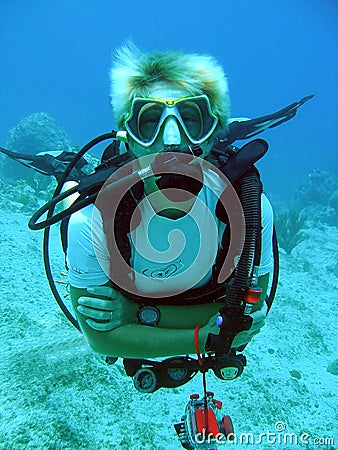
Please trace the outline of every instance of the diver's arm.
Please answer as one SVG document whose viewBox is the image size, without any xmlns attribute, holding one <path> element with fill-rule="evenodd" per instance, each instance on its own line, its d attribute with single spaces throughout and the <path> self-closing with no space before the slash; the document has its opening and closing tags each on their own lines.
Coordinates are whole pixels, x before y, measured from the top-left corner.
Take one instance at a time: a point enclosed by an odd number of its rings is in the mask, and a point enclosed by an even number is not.
<svg viewBox="0 0 338 450">
<path fill-rule="evenodd" d="M 87 326 L 86 331 L 83 329 L 89 344 L 94 351 L 106 355 L 130 358 L 153 358 L 179 355 L 192 354 L 196 353 L 193 329 L 167 329 L 137 324 L 127 324 L 105 333 L 94 331 Z M 206 338 L 205 330 L 199 332 L 199 340 L 201 348 L 205 344 Z"/>
<path fill-rule="evenodd" d="M 191 306 L 160 306 L 161 320 L 158 327 L 152 327 L 136 323 L 136 315 L 138 306 L 129 304 L 129 316 L 134 315 L 135 322 L 122 325 L 110 331 L 103 332 L 92 329 L 86 322 L 86 317 L 81 314 L 77 314 L 78 321 L 89 344 L 94 351 L 107 355 L 134 358 L 152 358 L 195 353 L 194 331 L 197 325 L 201 327 L 199 331 L 199 348 L 203 352 L 207 336 L 210 332 L 217 333 L 219 329 L 211 318 L 217 315 L 220 304 L 215 303 Z M 263 306 L 269 279 L 269 274 L 259 277 L 258 283 L 262 290 L 261 299 L 255 310 Z M 71 287 L 71 294 L 74 310 L 77 311 L 79 297 L 88 295 L 88 290 Z M 241 332 L 236 340 L 236 347 L 248 341 L 249 332 Z"/>
<path fill-rule="evenodd" d="M 182 306 L 169 307 L 172 313 L 174 307 L 176 314 L 176 321 L 181 328 L 168 328 L 148 326 L 136 323 L 136 318 L 138 305 L 134 304 L 134 311 L 132 305 L 129 307 L 134 314 L 135 323 L 130 323 L 122 325 L 110 331 L 98 331 L 89 326 L 87 322 L 87 317 L 78 313 L 77 309 L 79 305 L 78 298 L 88 296 L 88 290 L 71 287 L 71 296 L 74 309 L 81 328 L 91 348 L 96 352 L 111 356 L 127 357 L 132 358 L 153 358 L 163 356 L 171 356 L 181 354 L 187 354 L 196 352 L 194 340 L 194 328 L 182 329 L 183 323 L 180 323 L 179 318 L 186 307 Z M 199 333 L 199 344 L 203 352 L 208 331 L 202 327 Z M 204 316 L 199 320 L 205 324 L 210 316 Z M 191 306 L 185 312 L 191 311 Z"/>
<path fill-rule="evenodd" d="M 79 196 L 78 192 L 73 194 L 65 198 L 61 203 L 61 209 L 64 210 L 65 210 L 71 206 Z M 61 191 L 61 193 L 62 193 L 72 188 L 73 187 L 78 185 L 79 183 L 76 181 L 70 180 L 72 181 L 67 181 L 65 182 Z"/>
<path fill-rule="evenodd" d="M 262 308 L 265 299 L 267 294 L 270 278 L 270 273 L 265 274 L 258 277 L 257 286 L 261 288 L 262 290 L 261 294 L 260 295 L 260 301 L 255 305 L 253 305 L 252 312 L 254 312 Z"/>
</svg>

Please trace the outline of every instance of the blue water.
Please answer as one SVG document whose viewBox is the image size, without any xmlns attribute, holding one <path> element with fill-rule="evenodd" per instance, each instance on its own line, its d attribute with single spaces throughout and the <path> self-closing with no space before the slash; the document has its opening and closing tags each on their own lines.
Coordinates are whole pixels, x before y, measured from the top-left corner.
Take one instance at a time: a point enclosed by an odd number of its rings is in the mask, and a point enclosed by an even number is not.
<svg viewBox="0 0 338 450">
<path fill-rule="evenodd" d="M 213 54 L 225 68 L 230 84 L 233 116 L 245 116 L 254 117 L 272 112 L 310 93 L 316 93 L 316 97 L 300 111 L 297 118 L 285 125 L 265 134 L 270 144 L 270 152 L 261 165 L 268 190 L 288 192 L 297 187 L 310 171 L 317 168 L 337 173 L 338 124 L 337 109 L 337 38 L 338 2 L 334 0 L 287 0 L 281 1 L 257 0 L 219 0 L 210 2 L 173 0 L 169 2 L 147 1 L 114 2 L 110 0 L 91 1 L 75 0 L 43 1 L 3 0 L 0 7 L 1 23 L 0 145 L 5 146 L 8 130 L 16 125 L 20 119 L 33 112 L 45 111 L 52 115 L 71 137 L 74 143 L 81 146 L 93 137 L 114 127 L 113 117 L 109 102 L 109 83 L 108 74 L 113 50 L 129 37 L 146 50 L 171 48 Z"/>
<path fill-rule="evenodd" d="M 43 111 L 54 117 L 76 145 L 82 146 L 95 136 L 116 128 L 109 100 L 109 70 L 114 49 L 129 37 L 146 50 L 171 48 L 212 54 L 223 65 L 229 79 L 233 117 L 255 117 L 271 113 L 311 93 L 316 94 L 291 121 L 262 135 L 270 143 L 270 151 L 259 164 L 265 187 L 273 200 L 285 202 L 292 199 L 298 187 L 314 169 L 326 170 L 337 176 L 338 124 L 337 66 L 338 18 L 338 0 L 173 0 L 168 2 L 149 0 L 117 1 L 113 0 L 0 0 L 0 146 L 6 147 L 8 131 L 27 115 Z M 23 234 L 27 227 L 20 214 L 13 215 L 4 202 L 0 223 L 2 235 L 0 260 L 3 271 L 1 296 L 6 355 L 1 357 L 4 419 L 0 432 L 0 450 L 33 448 L 107 449 L 129 437 L 128 443 L 118 448 L 138 448 L 138 431 L 144 427 L 140 445 L 148 444 L 148 448 L 175 448 L 157 440 L 182 414 L 186 399 L 170 392 L 164 407 L 170 409 L 170 419 L 153 405 L 159 397 L 141 399 L 134 389 L 131 381 L 112 369 L 114 376 L 108 376 L 106 365 L 86 354 L 78 335 L 60 319 L 44 278 L 40 254 L 36 256 L 41 237 L 33 233 Z M 308 429 L 320 436 L 333 436 L 335 411 L 335 381 L 325 368 L 336 363 L 333 314 L 327 314 L 337 289 L 332 280 L 338 273 L 335 256 L 337 248 L 336 229 L 320 229 L 313 245 L 310 237 L 318 230 L 308 230 L 307 242 L 291 260 L 282 255 L 282 268 L 291 278 L 282 275 L 275 317 L 266 329 L 269 353 L 253 344 L 248 370 L 255 375 L 252 386 L 247 379 L 223 391 L 216 384 L 220 398 L 230 404 L 239 432 L 254 426 L 261 432 L 280 419 L 288 423 L 288 432 L 296 424 L 298 433 Z M 287 376 L 292 368 L 293 373 L 302 372 L 302 385 Z M 139 399 L 141 407 L 136 421 L 130 414 Z M 18 196 L 14 187 L 10 189 L 6 198 Z M 248 405 L 246 394 L 257 402 Z"/>
</svg>

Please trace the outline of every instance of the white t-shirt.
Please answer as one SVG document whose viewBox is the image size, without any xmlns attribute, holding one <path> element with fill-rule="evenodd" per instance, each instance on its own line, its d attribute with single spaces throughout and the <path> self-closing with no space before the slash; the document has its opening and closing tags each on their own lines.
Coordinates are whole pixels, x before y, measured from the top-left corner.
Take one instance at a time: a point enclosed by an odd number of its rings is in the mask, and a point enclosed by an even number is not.
<svg viewBox="0 0 338 450">
<path fill-rule="evenodd" d="M 143 199 L 138 206 L 141 213 L 141 222 L 129 235 L 131 250 L 131 258 L 130 263 L 133 270 L 135 286 L 141 295 L 150 295 L 160 291 L 171 292 L 183 291 L 205 285 L 210 279 L 213 266 L 225 227 L 225 224 L 216 217 L 215 210 L 219 195 L 223 192 L 225 184 L 215 172 L 207 169 L 204 173 L 204 185 L 199 193 L 193 206 L 187 214 L 178 219 L 171 219 L 156 214 L 147 198 Z M 86 288 L 91 285 L 102 285 L 109 280 L 110 260 L 100 214 L 93 204 L 72 215 L 69 222 L 67 259 L 70 284 L 78 288 Z M 271 205 L 264 194 L 261 198 L 262 214 L 262 243 L 261 262 L 258 275 L 262 275 L 272 271 L 273 266 L 272 253 L 272 239 L 273 217 Z M 93 215 L 100 220 L 92 220 Z"/>
</svg>

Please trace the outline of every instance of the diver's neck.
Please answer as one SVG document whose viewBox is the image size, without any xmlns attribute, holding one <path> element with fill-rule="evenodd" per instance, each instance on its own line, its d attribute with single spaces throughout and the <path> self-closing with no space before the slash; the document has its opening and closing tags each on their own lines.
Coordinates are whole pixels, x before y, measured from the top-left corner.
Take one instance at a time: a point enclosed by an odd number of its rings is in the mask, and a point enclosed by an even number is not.
<svg viewBox="0 0 338 450">
<path fill-rule="evenodd" d="M 172 201 L 166 197 L 158 187 L 156 183 L 156 177 L 151 177 L 144 180 L 144 191 L 147 198 L 155 212 L 159 215 L 165 217 L 172 219 L 178 219 L 186 215 L 191 209 L 196 199 L 193 195 L 191 199 L 184 201 Z"/>
</svg>

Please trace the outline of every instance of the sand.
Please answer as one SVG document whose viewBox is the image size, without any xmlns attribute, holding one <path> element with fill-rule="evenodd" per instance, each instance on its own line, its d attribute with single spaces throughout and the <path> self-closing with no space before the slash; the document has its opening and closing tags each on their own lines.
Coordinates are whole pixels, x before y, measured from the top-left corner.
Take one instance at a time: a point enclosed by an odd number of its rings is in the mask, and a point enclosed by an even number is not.
<svg viewBox="0 0 338 450">
<path fill-rule="evenodd" d="M 103 357 L 91 351 L 80 333 L 67 322 L 54 300 L 45 277 L 41 253 L 41 232 L 31 232 L 27 226 L 29 215 L 19 212 L 11 212 L 2 205 L 0 217 L 1 265 L 1 334 L 0 387 L 1 397 L 0 450 L 43 449 L 95 450 L 118 449 L 181 449 L 172 424 L 179 422 L 190 394 L 202 391 L 201 375 L 197 375 L 190 383 L 178 389 L 163 389 L 151 394 L 140 394 L 135 390 L 131 379 L 125 375 L 120 361 L 113 366 L 107 365 Z M 214 390 L 216 399 L 223 400 L 223 412 L 232 416 L 239 443 L 225 445 L 221 443 L 217 448 L 292 449 L 321 449 L 338 448 L 337 423 L 337 391 L 338 379 L 337 358 L 337 296 L 338 280 L 334 270 L 337 264 L 338 228 L 323 226 L 318 229 L 307 231 L 305 240 L 294 249 L 291 255 L 282 254 L 280 284 L 273 307 L 263 330 L 245 350 L 249 364 L 241 377 L 233 382 L 221 382 L 210 372 L 207 377 L 209 390 Z M 55 241 L 51 247 L 56 273 L 64 270 L 62 255 Z M 252 445 L 240 444 L 241 433 L 251 433 L 256 443 Z M 262 443 L 258 442 L 260 432 L 271 435 L 262 437 Z M 293 444 L 285 433 L 292 433 Z M 314 438 L 321 439 L 320 444 L 315 443 Z"/>
</svg>

